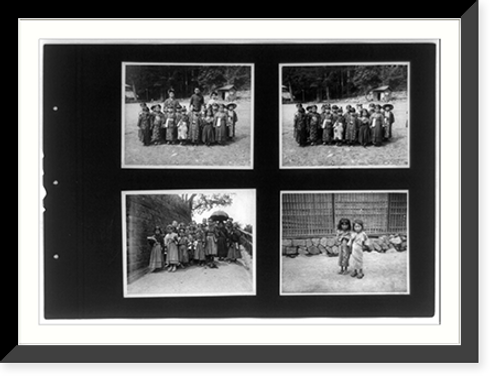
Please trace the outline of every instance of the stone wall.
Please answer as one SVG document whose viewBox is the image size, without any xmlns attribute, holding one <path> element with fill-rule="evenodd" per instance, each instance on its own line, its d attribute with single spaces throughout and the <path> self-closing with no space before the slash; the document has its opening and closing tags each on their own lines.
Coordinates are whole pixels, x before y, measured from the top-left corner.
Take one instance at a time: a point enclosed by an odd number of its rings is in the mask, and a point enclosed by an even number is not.
<svg viewBox="0 0 500 384">
<path fill-rule="evenodd" d="M 164 234 L 167 225 L 175 221 L 187 223 L 191 222 L 191 211 L 188 204 L 181 199 L 178 195 L 129 195 L 126 197 L 127 249 L 127 278 L 128 284 L 136 280 L 148 272 L 149 259 L 151 250 L 151 246 L 147 242 L 146 238 L 153 235 L 155 226 L 160 226 Z"/>
<path fill-rule="evenodd" d="M 328 237 L 294 238 L 282 239 L 282 256 L 295 257 L 299 255 L 307 256 L 324 255 L 335 257 L 339 255 L 339 250 L 336 236 L 326 236 Z M 365 251 L 370 252 L 374 251 L 382 253 L 392 249 L 396 251 L 405 251 L 407 248 L 407 239 L 406 235 L 392 234 L 375 237 L 370 237 L 365 246 Z"/>
</svg>

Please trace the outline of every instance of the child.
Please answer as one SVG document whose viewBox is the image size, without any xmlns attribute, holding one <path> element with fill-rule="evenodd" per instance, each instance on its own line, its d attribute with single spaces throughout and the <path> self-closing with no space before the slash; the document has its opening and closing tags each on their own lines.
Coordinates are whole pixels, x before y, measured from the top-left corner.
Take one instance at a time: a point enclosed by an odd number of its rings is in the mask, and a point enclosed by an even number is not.
<svg viewBox="0 0 500 384">
<path fill-rule="evenodd" d="M 185 268 L 189 263 L 189 258 L 188 249 L 190 241 L 187 233 L 185 227 L 180 227 L 179 232 L 178 246 L 179 256 L 179 265 L 181 268 Z"/>
<path fill-rule="evenodd" d="M 349 108 L 348 112 L 344 115 L 345 117 L 345 126 L 346 124 L 345 133 L 345 137 L 346 143 L 350 146 L 355 145 L 358 140 L 358 121 L 356 117 L 354 108 Z"/>
<path fill-rule="evenodd" d="M 214 119 L 214 114 L 211 106 L 209 106 L 206 111 L 204 116 L 202 120 L 203 127 L 202 134 L 202 143 L 209 147 L 213 144 L 214 140 L 214 129 L 213 125 Z"/>
<path fill-rule="evenodd" d="M 349 219 L 343 218 L 339 220 L 337 228 L 337 241 L 339 248 L 339 255 L 338 264 L 340 268 L 338 274 L 345 274 L 348 272 L 349 262 L 351 251 L 349 244 L 351 237 L 351 224 Z"/>
<path fill-rule="evenodd" d="M 392 111 L 394 107 L 392 104 L 386 104 L 383 106 L 384 112 L 384 140 L 388 140 L 392 138 L 392 126 L 395 121 L 394 115 Z"/>
<path fill-rule="evenodd" d="M 151 136 L 150 128 L 151 118 L 149 109 L 145 103 L 141 103 L 142 106 L 141 111 L 139 114 L 138 121 L 137 125 L 139 129 L 138 134 L 140 142 L 145 146 L 147 146 L 150 144 Z"/>
<path fill-rule="evenodd" d="M 384 135 L 383 126 L 383 115 L 381 112 L 381 105 L 376 105 L 373 113 L 370 117 L 370 124 L 372 139 L 373 144 L 378 147 L 382 145 Z"/>
<path fill-rule="evenodd" d="M 167 112 L 165 116 L 166 140 L 167 144 L 169 145 L 174 143 L 177 141 L 177 137 L 176 116 L 173 107 L 168 106 L 170 107 L 167 108 Z"/>
<path fill-rule="evenodd" d="M 227 118 L 226 114 L 224 110 L 224 105 L 220 105 L 216 114 L 215 112 L 214 119 L 215 136 L 214 138 L 216 143 L 220 145 L 225 145 L 226 141 L 227 133 L 227 127 L 226 129 L 227 122 Z"/>
<path fill-rule="evenodd" d="M 311 105 L 313 106 L 308 107 L 309 111 L 308 121 L 309 131 L 309 137 L 310 145 L 314 146 L 314 145 L 318 144 L 319 140 L 321 140 L 321 137 L 319 136 L 320 126 L 320 116 L 317 112 L 317 106 L 315 105 Z"/>
<path fill-rule="evenodd" d="M 307 145 L 308 134 L 307 131 L 307 117 L 304 108 L 300 107 L 297 111 L 294 116 L 294 136 L 296 141 L 301 148 Z"/>
<path fill-rule="evenodd" d="M 151 122 L 150 124 L 152 132 L 151 142 L 155 145 L 159 145 L 162 141 L 162 136 L 161 132 L 164 121 L 165 116 L 161 111 L 161 106 L 158 104 L 153 106 L 152 105 Z"/>
<path fill-rule="evenodd" d="M 217 254 L 217 247 L 215 231 L 215 224 L 213 220 L 209 219 L 205 231 L 205 250 L 204 248 L 206 258 L 208 261 L 209 266 L 214 265 L 214 259 Z"/>
<path fill-rule="evenodd" d="M 206 243 L 205 232 L 203 228 L 202 224 L 199 224 L 196 229 L 193 236 L 193 244 L 194 254 L 193 258 L 195 263 L 199 263 L 199 264 L 204 267 L 206 258 L 205 255 L 205 247 Z"/>
<path fill-rule="evenodd" d="M 165 236 L 164 241 L 165 249 L 167 257 L 167 272 L 175 272 L 179 263 L 178 240 L 178 234 L 172 230 L 173 228 L 170 224 L 167 228 L 167 233 Z"/>
<path fill-rule="evenodd" d="M 150 254 L 149 269 L 153 272 L 164 267 L 162 243 L 163 235 L 162 237 L 162 232 L 159 226 L 156 226 L 154 232 L 153 236 L 146 237 L 148 241 L 152 246 L 151 252 Z"/>
<path fill-rule="evenodd" d="M 353 220 L 353 227 L 354 231 L 351 236 L 349 244 L 352 248 L 351 255 L 353 262 L 353 266 L 354 270 L 350 277 L 356 277 L 360 279 L 364 277 L 363 270 L 363 245 L 367 242 L 368 238 L 366 234 L 363 230 L 364 229 L 364 225 L 362 221 L 358 219 Z"/>
<path fill-rule="evenodd" d="M 240 237 L 239 233 L 232 222 L 228 221 L 226 224 L 227 234 L 228 247 L 228 251 L 227 258 L 230 263 L 236 262 L 236 260 L 242 258 L 241 254 L 239 246 L 240 246 Z"/>
<path fill-rule="evenodd" d="M 181 113 L 178 119 L 177 126 L 178 136 L 178 140 L 179 140 L 181 145 L 185 145 L 188 139 L 188 128 L 189 118 L 186 113 L 187 111 L 186 107 L 181 108 Z"/>
<path fill-rule="evenodd" d="M 363 109 L 360 114 L 360 116 L 358 120 L 359 122 L 359 142 L 365 149 L 367 145 L 371 143 L 370 128 L 370 121 L 368 111 L 365 109 Z"/>
<path fill-rule="evenodd" d="M 234 140 L 235 136 L 235 127 L 237 120 L 238 122 L 238 117 L 235 111 L 233 110 L 237 107 L 235 103 L 231 103 L 227 105 L 227 111 L 228 139 L 230 140 Z"/>
<path fill-rule="evenodd" d="M 202 125 L 201 112 L 194 110 L 190 112 L 189 117 L 189 138 L 192 144 L 197 146 L 200 142 Z"/>
<path fill-rule="evenodd" d="M 331 145 L 333 138 L 333 134 L 334 116 L 331 112 L 331 108 L 329 104 L 324 106 L 324 111 L 321 117 L 321 126 L 323 130 L 322 139 L 323 145 Z"/>
<path fill-rule="evenodd" d="M 215 233 L 217 241 L 217 256 L 219 260 L 220 261 L 225 260 L 227 256 L 228 251 L 227 244 L 227 232 L 225 227 L 223 223 L 222 222 L 218 222 L 215 228 Z"/>
</svg>

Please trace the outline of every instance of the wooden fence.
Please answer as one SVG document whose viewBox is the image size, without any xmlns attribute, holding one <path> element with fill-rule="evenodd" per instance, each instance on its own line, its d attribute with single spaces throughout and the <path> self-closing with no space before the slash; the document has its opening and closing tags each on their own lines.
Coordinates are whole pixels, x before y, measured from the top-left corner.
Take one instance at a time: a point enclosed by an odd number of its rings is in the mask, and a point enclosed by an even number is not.
<svg viewBox="0 0 500 384">
<path fill-rule="evenodd" d="M 292 193 L 288 194 L 284 193 L 282 201 L 282 224 L 283 238 L 317 237 L 328 236 L 336 233 L 338 221 L 342 218 L 361 219 L 364 223 L 365 231 L 370 235 L 378 235 L 390 233 L 407 233 L 407 193 Z"/>
</svg>

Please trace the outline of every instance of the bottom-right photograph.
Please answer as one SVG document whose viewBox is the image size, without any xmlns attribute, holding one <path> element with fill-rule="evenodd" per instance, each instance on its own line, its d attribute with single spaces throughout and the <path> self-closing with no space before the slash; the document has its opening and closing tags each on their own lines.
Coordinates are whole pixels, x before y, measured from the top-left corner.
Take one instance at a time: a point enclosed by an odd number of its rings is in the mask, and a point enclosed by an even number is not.
<svg viewBox="0 0 500 384">
<path fill-rule="evenodd" d="M 388 294 L 409 294 L 409 282 L 408 191 L 398 190 L 394 191 L 281 191 L 281 274 L 280 295 Z"/>
</svg>

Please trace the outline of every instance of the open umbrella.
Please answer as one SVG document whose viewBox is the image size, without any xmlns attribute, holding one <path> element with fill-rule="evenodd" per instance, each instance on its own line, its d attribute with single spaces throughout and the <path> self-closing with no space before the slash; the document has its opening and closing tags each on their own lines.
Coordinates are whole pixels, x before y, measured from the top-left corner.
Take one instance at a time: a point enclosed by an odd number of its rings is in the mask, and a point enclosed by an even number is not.
<svg viewBox="0 0 500 384">
<path fill-rule="evenodd" d="M 210 219 L 212 219 L 214 221 L 224 221 L 228 219 L 229 217 L 229 216 L 226 212 L 222 211 L 215 211 L 215 212 L 211 214 Z"/>
</svg>

